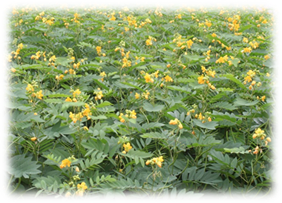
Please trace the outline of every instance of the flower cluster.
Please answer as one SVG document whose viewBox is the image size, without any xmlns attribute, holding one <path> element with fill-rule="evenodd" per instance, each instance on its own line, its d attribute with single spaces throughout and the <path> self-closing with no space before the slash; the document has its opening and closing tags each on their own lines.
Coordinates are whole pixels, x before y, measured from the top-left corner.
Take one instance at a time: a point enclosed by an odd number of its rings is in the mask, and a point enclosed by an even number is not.
<svg viewBox="0 0 282 203">
<path fill-rule="evenodd" d="M 153 44 L 152 41 L 156 42 L 156 39 L 150 36 L 149 36 L 145 43 L 146 43 L 147 46 L 151 46 Z"/>
<path fill-rule="evenodd" d="M 263 101 L 264 102 L 266 98 L 265 94 L 264 96 L 261 97 L 257 96 L 257 99 Z"/>
<path fill-rule="evenodd" d="M 145 90 L 147 91 L 142 93 L 142 97 L 146 99 L 147 100 L 148 100 L 150 93 L 148 90 Z"/>
<path fill-rule="evenodd" d="M 32 84 L 27 84 L 26 90 L 28 94 L 32 97 L 35 97 L 41 100 L 42 100 L 43 95 L 42 90 L 40 90 L 36 92 L 33 91 L 35 91 L 34 87 L 38 87 L 36 82 L 34 81 L 33 80 Z M 31 101 L 32 103 L 32 100 Z"/>
<path fill-rule="evenodd" d="M 253 79 L 256 74 L 256 72 L 252 70 L 249 70 L 247 73 L 247 75 L 244 79 L 244 84 L 247 84 L 247 82 L 251 82 L 251 83 L 249 87 L 250 90 L 252 90 L 254 85 L 256 84 L 256 81 L 253 81 Z M 257 86 L 260 86 L 261 84 L 262 83 L 258 83 Z"/>
<path fill-rule="evenodd" d="M 80 112 L 76 114 L 74 114 L 71 112 L 70 111 L 69 116 L 72 120 L 74 124 L 75 123 L 78 121 L 81 121 L 83 117 L 82 113 Z"/>
<path fill-rule="evenodd" d="M 96 46 L 97 55 L 100 56 L 101 54 L 101 46 Z"/>
<path fill-rule="evenodd" d="M 161 168 L 162 166 L 162 162 L 164 161 L 163 156 L 161 156 L 159 157 L 153 158 L 149 160 L 146 161 L 146 165 L 152 164 L 151 165 L 157 164 L 156 165 Z"/>
<path fill-rule="evenodd" d="M 203 74 L 202 75 L 198 77 L 198 83 L 201 84 L 206 84 L 204 83 L 208 84 L 208 87 L 213 90 L 215 90 L 216 89 L 214 85 L 212 85 L 209 81 L 209 76 L 213 77 L 214 79 L 216 72 L 211 70 L 212 69 L 205 70 L 207 69 L 203 66 L 202 65 L 202 70 L 205 75 Z"/>
<path fill-rule="evenodd" d="M 130 149 L 132 149 L 132 147 L 129 142 L 125 144 L 123 144 L 123 149 L 125 149 L 121 152 L 124 154 L 127 154 L 125 153 L 129 152 Z"/>
<path fill-rule="evenodd" d="M 75 91 L 71 89 L 70 92 L 74 93 L 73 94 L 73 99 L 72 99 L 69 97 L 68 97 L 64 100 L 67 102 L 77 102 L 77 98 L 81 93 L 82 92 L 78 89 L 75 90 Z"/>
<path fill-rule="evenodd" d="M 21 58 L 17 56 L 19 55 L 21 50 L 22 50 L 24 46 L 21 42 L 19 45 L 18 43 L 17 50 L 15 51 L 13 51 L 10 53 L 14 55 L 14 57 L 11 56 L 9 60 L 9 62 L 11 62 L 11 58 L 17 59 L 15 58 L 21 59 Z"/>
<path fill-rule="evenodd" d="M 242 53 L 249 53 L 247 54 L 251 53 L 252 49 L 251 47 L 245 47 L 247 48 L 243 48 Z"/>
<path fill-rule="evenodd" d="M 170 120 L 169 124 L 172 125 L 178 125 L 178 128 L 181 129 L 183 128 L 183 126 L 181 122 L 176 118 L 174 120 Z"/>
<path fill-rule="evenodd" d="M 62 161 L 62 162 L 60 166 L 61 169 L 66 167 L 70 167 L 71 161 L 69 159 L 65 159 L 63 160 Z"/>
<path fill-rule="evenodd" d="M 266 138 L 266 134 L 265 134 L 264 130 L 262 130 L 259 128 L 257 128 L 254 133 L 252 137 L 254 138 L 252 139 L 256 139 L 258 138 L 259 140 L 264 141 L 264 145 L 267 146 L 270 141 L 271 143 L 271 138 L 269 137 Z M 255 151 L 254 149 L 253 154 L 259 154 L 257 153 L 262 152 L 262 150 L 263 149 L 259 148 L 259 146 L 256 146 Z"/>
<path fill-rule="evenodd" d="M 82 115 L 88 118 L 86 119 L 89 120 L 91 119 L 90 116 L 91 115 L 92 115 L 90 108 L 88 104 L 85 104 L 85 109 L 82 111 Z"/>
<path fill-rule="evenodd" d="M 39 91 L 35 93 L 31 93 L 33 94 L 30 96 L 35 97 L 39 99 L 42 100 L 43 94 L 42 95 L 42 90 Z"/>
<path fill-rule="evenodd" d="M 76 195 L 79 196 L 83 196 L 85 190 L 89 189 L 88 188 L 85 182 L 81 182 L 83 183 L 77 184 L 77 188 Z"/>
<path fill-rule="evenodd" d="M 119 116 L 120 122 L 124 123 L 125 121 L 126 120 L 122 117 L 125 116 L 127 118 L 129 118 L 136 119 L 137 117 L 136 118 L 136 114 L 135 110 L 130 111 L 132 110 L 126 110 L 126 114 L 125 115 L 122 113 L 121 112 Z"/>
<path fill-rule="evenodd" d="M 165 81 L 166 82 L 173 82 L 173 79 L 168 75 L 167 75 L 163 78 Z"/>
<path fill-rule="evenodd" d="M 126 54 L 121 54 L 126 56 L 122 59 L 122 68 L 129 67 L 131 66 L 131 62 L 129 59 L 128 61 L 130 52 L 129 50 Z"/>
<path fill-rule="evenodd" d="M 226 55 L 222 57 L 221 57 L 215 61 L 217 62 L 215 63 L 224 63 L 228 61 L 228 56 Z"/>
<path fill-rule="evenodd" d="M 97 95 L 95 96 L 95 100 L 101 100 L 104 95 L 103 94 L 102 90 L 99 88 L 96 90 L 95 90 L 93 94 Z"/>
</svg>

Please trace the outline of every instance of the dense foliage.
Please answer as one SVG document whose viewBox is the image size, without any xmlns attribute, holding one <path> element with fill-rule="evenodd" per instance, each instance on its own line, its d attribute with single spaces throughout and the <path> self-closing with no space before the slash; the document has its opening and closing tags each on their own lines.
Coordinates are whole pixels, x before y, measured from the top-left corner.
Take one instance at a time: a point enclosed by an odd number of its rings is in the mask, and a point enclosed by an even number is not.
<svg viewBox="0 0 282 203">
<path fill-rule="evenodd" d="M 126 194 L 130 193 L 146 195 L 152 194 L 219 193 L 238 191 L 246 193 L 257 192 L 263 193 L 271 191 L 271 180 L 272 90 L 271 86 L 272 58 L 272 16 L 266 10 L 198 10 L 186 8 L 174 10 L 156 8 L 138 9 L 104 9 L 50 10 L 22 8 L 12 11 L 9 20 L 10 25 L 9 64 L 10 73 L 9 108 L 10 120 L 9 135 L 10 185 L 11 193 L 28 193 L 33 192 L 37 195 L 82 196 L 115 192 Z"/>
</svg>

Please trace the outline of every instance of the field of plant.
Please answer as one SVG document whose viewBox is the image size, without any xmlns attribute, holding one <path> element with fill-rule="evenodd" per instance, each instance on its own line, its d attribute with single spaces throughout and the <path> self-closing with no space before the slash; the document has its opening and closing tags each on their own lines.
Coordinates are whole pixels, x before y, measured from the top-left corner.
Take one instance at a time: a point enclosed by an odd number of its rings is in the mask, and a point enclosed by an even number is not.
<svg viewBox="0 0 282 203">
<path fill-rule="evenodd" d="M 271 76 L 273 68 L 272 61 L 273 57 L 272 36 L 273 16 L 266 10 L 230 10 L 224 9 L 220 10 L 184 8 L 175 10 L 161 8 L 131 9 L 124 8 L 120 9 L 87 8 L 83 9 L 51 9 L 19 8 L 11 11 L 9 18 L 9 55 L 8 59 L 9 75 L 9 153 L 9 182 L 10 194 L 18 194 L 50 195 L 66 197 L 112 194 L 169 195 L 238 192 L 246 194 L 266 194 L 272 190 L 271 168 L 272 154 L 273 93 Z"/>
</svg>

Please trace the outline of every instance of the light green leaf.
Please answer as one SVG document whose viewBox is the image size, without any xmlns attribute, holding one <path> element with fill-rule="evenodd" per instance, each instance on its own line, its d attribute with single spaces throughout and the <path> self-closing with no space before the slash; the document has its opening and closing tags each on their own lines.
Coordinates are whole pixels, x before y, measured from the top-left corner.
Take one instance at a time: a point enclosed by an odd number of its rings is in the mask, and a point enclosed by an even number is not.
<svg viewBox="0 0 282 203">
<path fill-rule="evenodd" d="M 219 75 L 226 78 L 234 82 L 243 89 L 247 89 L 247 87 L 245 87 L 243 83 L 239 80 L 236 78 L 235 78 L 233 74 L 221 74 L 223 75 Z"/>
<path fill-rule="evenodd" d="M 160 105 L 154 104 L 154 105 L 150 103 L 147 102 L 143 104 L 143 107 L 146 111 L 151 112 L 158 112 L 162 110 L 165 106 L 164 105 Z"/>
<path fill-rule="evenodd" d="M 28 177 L 32 174 L 37 174 L 41 173 L 41 171 L 37 169 L 41 166 L 35 161 L 31 161 L 32 157 L 31 156 L 27 157 L 23 154 L 14 156 L 10 159 L 11 163 L 10 164 L 10 168 L 8 171 L 9 174 L 14 175 L 15 178 L 19 178 L 23 176 L 25 178 L 30 178 Z"/>
<path fill-rule="evenodd" d="M 202 121 L 197 119 L 192 119 L 193 123 L 198 126 L 202 128 L 204 128 L 212 130 L 217 129 L 214 127 L 218 126 L 218 122 L 213 121 L 209 122 L 202 123 Z"/>
<path fill-rule="evenodd" d="M 239 97 L 238 96 L 234 102 L 234 105 L 237 106 L 251 106 L 256 105 L 259 101 L 257 100 L 251 101 L 243 99 Z"/>
<path fill-rule="evenodd" d="M 143 138 L 147 138 L 160 139 L 166 139 L 167 137 L 167 136 L 161 133 L 155 132 L 149 132 L 151 133 L 146 133 L 142 135 L 139 135 Z"/>
</svg>

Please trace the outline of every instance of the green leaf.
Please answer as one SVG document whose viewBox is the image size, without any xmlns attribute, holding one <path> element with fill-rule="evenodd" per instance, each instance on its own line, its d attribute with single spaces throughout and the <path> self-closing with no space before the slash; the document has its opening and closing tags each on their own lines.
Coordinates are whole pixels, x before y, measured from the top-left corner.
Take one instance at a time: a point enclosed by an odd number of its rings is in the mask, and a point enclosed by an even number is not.
<svg viewBox="0 0 282 203">
<path fill-rule="evenodd" d="M 45 102 L 50 103 L 61 103 L 66 102 L 61 99 L 44 99 Z"/>
<path fill-rule="evenodd" d="M 243 83 L 239 80 L 236 78 L 235 78 L 233 74 L 224 74 L 220 75 L 220 77 L 224 77 L 234 82 L 240 86 L 241 88 L 246 90 L 248 88 L 246 87 L 245 87 Z"/>
<path fill-rule="evenodd" d="M 107 101 L 106 101 L 102 103 L 97 105 L 96 108 L 103 108 L 104 107 L 113 105 L 113 104 Z"/>
<path fill-rule="evenodd" d="M 86 104 L 83 102 L 65 102 L 62 106 L 62 110 L 68 109 L 69 107 L 78 106 L 83 106 Z"/>
<path fill-rule="evenodd" d="M 91 116 L 89 117 L 93 120 L 103 120 L 108 118 L 104 115 L 99 115 L 97 116 Z"/>
<path fill-rule="evenodd" d="M 50 94 L 45 96 L 52 97 L 69 97 L 72 95 L 62 94 Z"/>
<path fill-rule="evenodd" d="M 191 89 L 187 87 L 185 88 L 186 87 L 172 86 L 167 86 L 168 89 L 173 90 L 179 91 L 182 92 L 189 94 L 191 93 Z"/>
<path fill-rule="evenodd" d="M 234 102 L 234 105 L 237 106 L 251 106 L 256 105 L 259 101 L 257 100 L 251 101 L 243 99 L 239 97 L 237 97 Z"/>
<path fill-rule="evenodd" d="M 193 123 L 198 126 L 202 128 L 213 130 L 217 128 L 214 127 L 218 126 L 218 122 L 213 121 L 209 122 L 208 121 L 204 123 L 201 122 L 203 121 L 196 119 L 192 119 Z"/>
<path fill-rule="evenodd" d="M 128 82 L 124 82 L 120 83 L 128 86 L 129 86 L 133 88 L 135 88 L 143 92 L 145 92 L 145 90 L 141 88 L 136 85 L 132 84 Z"/>
<path fill-rule="evenodd" d="M 158 112 L 162 110 L 165 106 L 163 105 L 152 104 L 147 102 L 143 104 L 143 107 L 146 111 L 151 112 Z"/>
<path fill-rule="evenodd" d="M 30 110 L 32 108 L 29 106 L 25 106 L 21 103 L 13 102 L 4 102 L 2 105 L 8 108 L 13 109 L 18 109 L 24 111 Z"/>
<path fill-rule="evenodd" d="M 23 154 L 14 156 L 10 159 L 11 163 L 10 164 L 10 168 L 8 172 L 9 174 L 14 175 L 15 178 L 19 178 L 23 176 L 25 178 L 30 178 L 28 177 L 32 174 L 37 174 L 41 173 L 41 171 L 37 169 L 41 166 L 39 165 L 38 165 L 36 161 L 31 161 L 32 157 L 31 156 L 27 157 Z"/>
<path fill-rule="evenodd" d="M 218 102 L 211 105 L 212 108 L 217 108 L 229 110 L 231 111 L 236 109 L 238 108 L 230 103 L 226 102 Z"/>
<path fill-rule="evenodd" d="M 96 79 L 94 79 L 95 83 L 97 83 L 100 87 L 104 89 L 109 90 L 109 88 L 102 83 Z"/>
<path fill-rule="evenodd" d="M 149 132 L 151 133 L 146 133 L 142 135 L 139 135 L 143 138 L 147 138 L 160 139 L 167 139 L 167 135 L 161 133 L 155 132 Z"/>
</svg>

